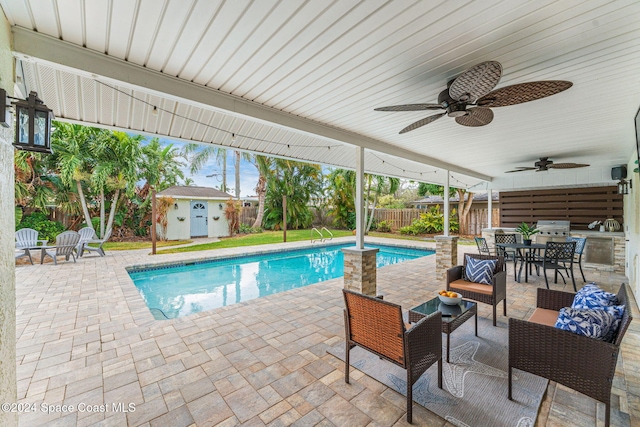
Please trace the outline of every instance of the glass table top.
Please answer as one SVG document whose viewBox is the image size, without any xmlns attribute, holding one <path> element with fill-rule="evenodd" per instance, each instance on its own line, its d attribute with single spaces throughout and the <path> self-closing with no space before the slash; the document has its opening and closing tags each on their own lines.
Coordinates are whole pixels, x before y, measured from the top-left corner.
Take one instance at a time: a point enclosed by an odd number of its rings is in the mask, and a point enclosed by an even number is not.
<svg viewBox="0 0 640 427">
<path fill-rule="evenodd" d="M 442 314 L 442 322 L 451 322 L 459 316 L 465 313 L 477 304 L 472 301 L 462 300 L 458 305 L 449 305 L 442 303 L 438 297 L 436 297 L 418 306 L 411 309 L 411 311 L 417 312 L 427 316 L 435 312 L 440 311 Z"/>
</svg>

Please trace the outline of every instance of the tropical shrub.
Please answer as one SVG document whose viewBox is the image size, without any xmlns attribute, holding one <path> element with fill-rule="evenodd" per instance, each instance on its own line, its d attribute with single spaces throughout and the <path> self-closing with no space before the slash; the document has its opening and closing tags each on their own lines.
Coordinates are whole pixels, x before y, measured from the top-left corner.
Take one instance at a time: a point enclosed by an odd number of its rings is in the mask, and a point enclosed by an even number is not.
<svg viewBox="0 0 640 427">
<path fill-rule="evenodd" d="M 409 234 L 411 235 L 439 233 L 444 230 L 444 214 L 440 209 L 440 205 L 431 207 L 426 213 L 421 214 L 419 218 L 413 221 L 411 225 L 400 228 L 400 234 Z M 457 232 L 459 229 L 459 225 L 456 210 L 452 209 L 450 213 L 450 232 Z"/>
<path fill-rule="evenodd" d="M 239 233 L 245 234 L 249 234 L 262 233 L 263 231 L 261 228 L 257 227 L 252 227 L 246 224 L 240 224 L 238 232 Z"/>
<path fill-rule="evenodd" d="M 380 232 L 390 232 L 392 223 L 389 221 L 384 220 L 377 223 L 376 230 Z"/>
<path fill-rule="evenodd" d="M 47 240 L 50 242 L 55 242 L 55 237 L 66 229 L 63 224 L 59 222 L 49 220 L 46 214 L 42 212 L 33 212 L 32 214 L 23 216 L 21 222 L 16 227 L 16 231 L 25 228 L 30 228 L 38 231 L 40 240 Z"/>
<path fill-rule="evenodd" d="M 224 211 L 228 224 L 229 235 L 232 236 L 237 233 L 240 227 L 240 214 L 242 207 L 240 200 L 234 200 L 230 198 L 226 202 L 226 206 Z"/>
</svg>

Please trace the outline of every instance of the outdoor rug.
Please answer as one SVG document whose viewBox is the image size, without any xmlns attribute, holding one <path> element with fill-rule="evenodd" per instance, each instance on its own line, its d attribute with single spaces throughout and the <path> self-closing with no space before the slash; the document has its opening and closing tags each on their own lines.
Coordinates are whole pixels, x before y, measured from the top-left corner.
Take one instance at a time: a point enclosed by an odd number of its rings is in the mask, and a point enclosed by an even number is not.
<svg viewBox="0 0 640 427">
<path fill-rule="evenodd" d="M 436 363 L 413 385 L 413 400 L 456 426 L 510 426 L 525 427 L 534 426 L 540 404 L 548 383 L 546 379 L 514 369 L 513 382 L 513 401 L 508 400 L 508 326 L 502 322 L 493 328 L 491 321 L 483 318 L 478 318 L 478 338 L 474 334 L 474 319 L 472 318 L 451 334 L 450 364 L 446 362 L 446 335 L 443 334 L 443 390 L 438 388 Z M 406 371 L 399 367 L 357 346 L 350 351 L 351 366 L 406 396 Z M 327 351 L 344 361 L 345 344 L 341 342 Z"/>
</svg>

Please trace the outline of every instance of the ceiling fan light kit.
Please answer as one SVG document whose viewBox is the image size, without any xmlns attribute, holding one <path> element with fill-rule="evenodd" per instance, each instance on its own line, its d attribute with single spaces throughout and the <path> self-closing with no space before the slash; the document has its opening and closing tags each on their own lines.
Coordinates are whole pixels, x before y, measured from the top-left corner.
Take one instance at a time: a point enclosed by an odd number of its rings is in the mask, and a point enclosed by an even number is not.
<svg viewBox="0 0 640 427">
<path fill-rule="evenodd" d="M 568 89 L 573 85 L 569 81 L 541 81 L 516 84 L 493 90 L 500 80 L 502 73 L 502 65 L 496 61 L 485 61 L 465 71 L 456 78 L 448 82 L 448 87 L 439 94 L 437 104 L 410 104 L 375 108 L 375 111 L 395 112 L 402 111 L 445 110 L 445 112 L 429 116 L 411 124 L 400 131 L 400 135 L 431 123 L 445 115 L 455 118 L 457 123 L 464 126 L 475 127 L 487 125 L 493 120 L 493 111 L 489 108 L 520 104 L 553 95 Z"/>
</svg>

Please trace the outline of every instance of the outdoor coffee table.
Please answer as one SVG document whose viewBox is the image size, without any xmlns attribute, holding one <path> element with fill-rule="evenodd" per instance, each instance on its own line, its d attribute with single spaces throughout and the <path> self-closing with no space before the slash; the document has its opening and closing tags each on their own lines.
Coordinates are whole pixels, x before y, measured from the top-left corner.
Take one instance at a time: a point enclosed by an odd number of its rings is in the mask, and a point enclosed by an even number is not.
<svg viewBox="0 0 640 427">
<path fill-rule="evenodd" d="M 447 363 L 449 363 L 450 341 L 450 334 L 462 325 L 462 324 L 475 315 L 475 335 L 478 336 L 477 303 L 472 301 L 463 300 L 457 305 L 447 305 L 443 303 L 437 297 L 411 309 L 408 313 L 408 318 L 410 323 L 414 323 L 427 316 L 439 311 L 442 313 L 442 332 L 447 335 Z"/>
</svg>

